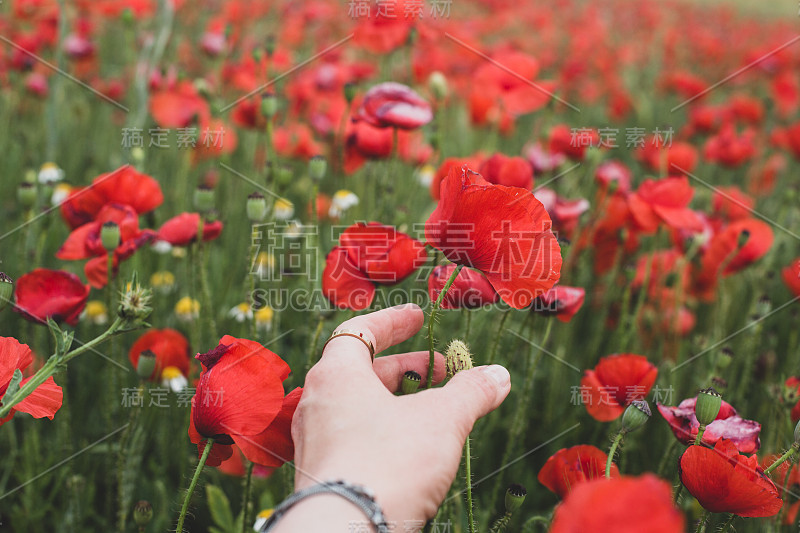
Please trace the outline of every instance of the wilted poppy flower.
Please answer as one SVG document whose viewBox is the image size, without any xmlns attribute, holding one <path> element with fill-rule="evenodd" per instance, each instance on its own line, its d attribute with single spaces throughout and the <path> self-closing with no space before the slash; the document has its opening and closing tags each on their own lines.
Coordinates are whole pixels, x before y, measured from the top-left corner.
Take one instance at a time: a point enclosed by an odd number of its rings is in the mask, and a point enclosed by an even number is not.
<svg viewBox="0 0 800 533">
<path fill-rule="evenodd" d="M 226 335 L 220 340 L 220 344 L 210 352 L 196 355 L 203 368 L 192 402 L 189 435 L 192 442 L 198 445 L 198 455 L 202 454 L 208 438 L 215 439 L 207 464 L 215 466 L 232 455 L 232 444 L 236 443 L 248 459 L 260 464 L 265 460 L 272 463 L 267 466 L 277 466 L 292 458 L 280 454 L 286 452 L 287 439 L 291 440 L 290 434 L 286 434 L 299 397 L 299 389 L 285 398 L 282 382 L 289 376 L 290 368 L 280 357 L 256 342 Z"/>
<path fill-rule="evenodd" d="M 456 309 L 461 308 L 468 309 L 477 308 L 497 302 L 499 297 L 485 276 L 480 272 L 467 268 L 463 268 L 458 275 L 441 302 L 441 307 L 445 309 Z M 436 266 L 432 271 L 428 279 L 428 290 L 431 301 L 436 300 L 456 267 L 454 264 Z"/>
<path fill-rule="evenodd" d="M 585 294 L 585 289 L 578 287 L 574 287 L 559 285 L 552 288 L 537 298 L 532 305 L 532 310 L 539 313 L 550 315 L 555 315 L 561 322 L 569 322 L 574 315 L 579 311 L 584 302 Z"/>
<path fill-rule="evenodd" d="M 340 247 L 334 247 L 326 257 L 326 264 L 322 277 L 322 292 L 336 307 L 354 310 L 362 310 L 367 308 L 371 305 L 376 289 L 375 284 L 350 260 L 347 250 Z"/>
<path fill-rule="evenodd" d="M 157 241 L 164 241 L 174 246 L 186 246 L 196 241 L 200 230 L 200 224 L 201 216 L 197 213 L 183 213 L 166 221 L 159 229 L 156 236 Z M 221 221 L 210 222 L 203 220 L 202 233 L 202 237 L 203 241 L 208 241 L 216 239 L 221 233 L 223 226 Z"/>
<path fill-rule="evenodd" d="M 527 307 L 533 299 L 552 287 L 559 279 L 562 259 L 558 243 L 551 230 L 551 220 L 544 208 L 531 192 L 523 189 L 489 184 L 478 174 L 464 166 L 460 169 L 452 168 L 448 176 L 441 184 L 440 199 L 436 209 L 426 222 L 425 232 L 428 243 L 442 251 L 446 257 L 455 263 L 474 268 L 483 272 L 496 291 L 507 304 L 519 309 Z"/>
<path fill-rule="evenodd" d="M 684 533 L 685 521 L 683 514 L 672 504 L 670 484 L 651 474 L 646 474 L 639 477 L 622 477 L 614 479 L 598 479 L 579 484 L 556 509 L 550 533 L 578 533 L 608 531 L 619 533 Z"/>
<path fill-rule="evenodd" d="M 800 258 L 796 258 L 790 265 L 782 270 L 782 279 L 791 292 L 796 296 L 800 297 Z"/>
<path fill-rule="evenodd" d="M 404 129 L 414 129 L 424 125 L 432 120 L 433 114 L 429 103 L 409 87 L 395 82 L 384 82 L 373 87 L 366 93 L 356 116 L 372 126 L 382 128 L 390 127 Z"/>
<path fill-rule="evenodd" d="M 169 328 L 159 330 L 155 329 L 148 331 L 138 338 L 129 351 L 129 358 L 134 368 L 138 368 L 138 361 L 142 352 L 149 351 L 155 355 L 156 361 L 155 367 L 149 379 L 153 381 L 161 381 L 163 372 L 168 368 L 173 368 L 179 371 L 184 377 L 188 376 L 190 369 L 189 344 L 185 336 L 178 331 Z"/>
<path fill-rule="evenodd" d="M 366 223 L 357 223 L 347 228 L 341 235 L 339 239 L 340 247 L 347 251 L 350 261 L 372 281 L 379 284 L 395 284 L 406 278 L 424 263 L 427 259 L 427 253 L 423 244 L 417 240 L 397 230 L 393 227 L 374 222 Z"/>
<path fill-rule="evenodd" d="M 531 189 L 533 185 L 533 169 L 530 163 L 521 157 L 509 157 L 498 152 L 482 162 L 479 168 L 479 173 L 490 183 L 512 187 L 518 187 L 526 189 Z"/>
<path fill-rule="evenodd" d="M 581 388 L 588 392 L 588 399 L 584 403 L 588 413 L 597 420 L 606 422 L 617 419 L 631 402 L 645 398 L 655 381 L 658 373 L 658 369 L 642 355 L 630 354 L 616 354 L 603 357 L 593 370 L 586 370 L 581 381 Z"/>
<path fill-rule="evenodd" d="M 604 477 L 608 455 L 601 450 L 592 445 L 579 445 L 568 448 L 561 449 L 548 459 L 538 475 L 538 480 L 546 487 L 560 498 L 564 498 L 579 484 L 595 479 Z M 612 478 L 620 477 L 618 467 L 612 463 L 610 472 Z"/>
<path fill-rule="evenodd" d="M 775 484 L 763 473 L 755 456 L 749 457 L 740 454 L 735 444 L 725 439 L 720 439 L 712 449 L 704 446 L 689 446 L 682 456 L 680 462 L 680 477 L 683 484 L 706 510 L 717 513 L 731 513 L 745 517 L 762 517 L 773 516 L 778 513 L 783 504 Z"/>
<path fill-rule="evenodd" d="M 87 302 L 91 287 L 83 284 L 78 276 L 65 271 L 38 268 L 20 277 L 17 281 L 15 287 L 15 310 L 28 320 L 43 323 L 50 317 L 57 322 L 65 322 L 71 325 L 75 325 Z"/>
<path fill-rule="evenodd" d="M 127 165 L 111 172 L 102 174 L 96 177 L 90 186 L 73 189 L 66 200 L 61 204 L 60 209 L 62 216 L 72 229 L 94 220 L 97 215 L 105 205 L 111 203 L 130 206 L 138 214 L 143 214 L 151 211 L 163 203 L 163 195 L 160 185 L 154 178 L 139 172 L 133 166 Z"/>
<path fill-rule="evenodd" d="M 720 410 L 715 420 L 707 425 L 701 441 L 708 445 L 713 445 L 723 438 L 734 445 L 743 453 L 754 453 L 760 446 L 759 436 L 761 425 L 757 422 L 741 418 L 736 411 L 729 403 L 723 401 Z M 683 400 L 678 406 L 668 406 L 657 404 L 658 410 L 668 423 L 676 438 L 685 444 L 693 443 L 698 433 L 699 425 L 695 412 L 696 397 Z"/>
<path fill-rule="evenodd" d="M 671 177 L 657 180 L 649 179 L 644 181 L 637 190 L 628 196 L 628 203 L 634 219 L 641 230 L 646 233 L 654 233 L 662 222 L 672 228 L 698 230 L 702 229 L 702 225 L 698 217 L 688 206 L 695 191 L 689 183 L 687 176 L 680 177 Z"/>
<path fill-rule="evenodd" d="M 35 389 L 25 398 L 14 406 L 6 417 L 0 419 L 0 425 L 11 419 L 16 411 L 27 413 L 36 418 L 48 417 L 51 421 L 62 404 L 63 394 L 61 387 L 56 384 L 51 376 Z M 33 361 L 33 354 L 27 345 L 19 343 L 16 339 L 9 337 L 0 337 L 0 400 L 5 395 L 15 370 L 25 371 Z M 23 378 L 20 383 L 20 387 L 24 386 L 31 378 Z"/>
</svg>

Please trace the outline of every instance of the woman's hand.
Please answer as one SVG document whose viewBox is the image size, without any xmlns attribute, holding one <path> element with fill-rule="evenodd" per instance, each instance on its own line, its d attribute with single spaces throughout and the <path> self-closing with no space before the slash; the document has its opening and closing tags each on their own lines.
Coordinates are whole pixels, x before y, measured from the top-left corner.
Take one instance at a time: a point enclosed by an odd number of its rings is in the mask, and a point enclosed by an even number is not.
<svg viewBox="0 0 800 533">
<path fill-rule="evenodd" d="M 353 337 L 339 336 L 328 343 L 320 360 L 308 373 L 302 397 L 293 420 L 292 433 L 295 443 L 296 486 L 298 490 L 323 481 L 341 479 L 373 489 L 388 521 L 397 523 L 396 531 L 402 531 L 410 523 L 419 523 L 434 516 L 456 476 L 465 441 L 476 420 L 498 407 L 510 391 L 510 376 L 506 369 L 497 365 L 476 368 L 459 373 L 443 387 L 404 396 L 392 395 L 400 386 L 404 372 L 411 369 L 426 377 L 429 363 L 429 352 L 416 352 L 380 357 L 371 363 L 369 350 L 363 342 Z M 417 305 L 407 304 L 352 318 L 340 327 L 360 332 L 374 344 L 376 354 L 413 336 L 424 324 L 424 314 Z M 434 382 L 439 384 L 445 377 L 444 357 L 436 352 L 434 368 Z M 326 500 L 341 510 L 348 502 L 334 502 Z M 329 521 L 327 530 L 340 530 Z"/>
</svg>

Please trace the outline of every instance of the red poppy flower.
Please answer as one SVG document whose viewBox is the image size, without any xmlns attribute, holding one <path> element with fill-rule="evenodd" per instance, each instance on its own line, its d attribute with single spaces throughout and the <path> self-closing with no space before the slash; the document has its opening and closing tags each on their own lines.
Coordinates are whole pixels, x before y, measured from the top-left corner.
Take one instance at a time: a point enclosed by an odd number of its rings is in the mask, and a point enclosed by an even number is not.
<svg viewBox="0 0 800 533">
<path fill-rule="evenodd" d="M 350 260 L 347 250 L 340 247 L 334 247 L 326 257 L 326 264 L 322 277 L 322 292 L 336 307 L 354 310 L 363 310 L 370 306 L 374 297 L 376 288 L 373 282 Z"/>
<path fill-rule="evenodd" d="M 440 304 L 443 309 L 468 309 L 477 308 L 497 302 L 499 297 L 490 283 L 482 273 L 468 268 L 463 268 L 459 273 Z M 454 264 L 435 266 L 428 280 L 428 291 L 431 302 L 436 300 L 456 267 Z"/>
<path fill-rule="evenodd" d="M 750 215 L 755 204 L 755 200 L 735 186 L 727 187 L 716 187 L 712 197 L 712 211 L 730 221 L 746 218 Z"/>
<path fill-rule="evenodd" d="M 438 201 L 440 197 L 440 190 L 442 181 L 447 177 L 453 168 L 459 169 L 465 165 L 470 168 L 474 168 L 480 166 L 481 160 L 480 156 L 474 155 L 475 156 L 457 158 L 453 157 L 443 160 L 431 182 L 430 192 L 433 199 Z"/>
<path fill-rule="evenodd" d="M 72 229 L 76 228 L 93 220 L 105 205 L 111 203 L 130 206 L 136 213 L 141 214 L 152 211 L 163 203 L 163 195 L 160 185 L 154 178 L 139 172 L 132 166 L 126 165 L 114 171 L 97 176 L 90 186 L 73 189 L 66 200 L 59 206 L 62 216 Z"/>
<path fill-rule="evenodd" d="M 732 513 L 745 517 L 764 517 L 773 516 L 778 513 L 783 504 L 775 484 L 762 471 L 755 456 L 749 457 L 740 454 L 735 444 L 725 439 L 720 439 L 712 449 L 704 446 L 689 446 L 682 456 L 680 462 L 680 477 L 683 484 L 706 510 L 717 513 Z"/>
<path fill-rule="evenodd" d="M 650 170 L 657 173 L 668 172 L 681 173 L 694 171 L 698 158 L 697 150 L 691 144 L 684 142 L 677 142 L 666 145 L 663 140 L 653 138 L 642 147 L 638 153 L 639 157 Z"/>
<path fill-rule="evenodd" d="M 347 228 L 341 235 L 339 241 L 341 248 L 347 251 L 350 261 L 372 281 L 379 284 L 393 284 L 398 283 L 407 277 L 427 261 L 427 253 L 424 245 L 420 242 L 390 226 L 383 225 L 377 222 L 371 222 L 367 224 L 357 223 Z"/>
<path fill-rule="evenodd" d="M 58 322 L 65 322 L 71 325 L 75 325 L 88 299 L 90 287 L 82 283 L 79 277 L 69 272 L 58 270 L 51 270 L 39 268 L 21 276 L 17 281 L 15 287 L 15 310 L 28 320 L 37 322 L 44 323 L 48 317 Z"/>
<path fill-rule="evenodd" d="M 186 246 L 197 240 L 200 224 L 200 215 L 197 213 L 183 213 L 166 221 L 159 229 L 156 236 L 157 240 L 165 241 L 174 246 Z M 204 220 L 203 224 L 202 237 L 203 241 L 208 241 L 216 239 L 221 233 L 223 226 L 221 221 L 208 222 Z"/>
<path fill-rule="evenodd" d="M 581 384 L 582 389 L 588 391 L 589 399 L 584 403 L 588 413 L 597 420 L 606 422 L 617 419 L 632 401 L 644 399 L 656 380 L 658 369 L 643 356 L 634 354 L 614 354 L 601 359 L 594 369 L 585 371 Z"/>
<path fill-rule="evenodd" d="M 156 123 L 163 128 L 185 128 L 194 123 L 206 122 L 210 116 L 209 104 L 199 94 L 191 81 L 178 82 L 174 87 L 155 92 L 150 99 L 150 111 Z"/>
<path fill-rule="evenodd" d="M 530 163 L 522 157 L 509 157 L 498 152 L 482 162 L 479 168 L 479 173 L 490 183 L 512 187 L 518 187 L 531 190 L 533 184 L 533 169 Z"/>
<path fill-rule="evenodd" d="M 578 224 L 581 215 L 589 209 L 590 205 L 588 200 L 582 198 L 573 200 L 569 200 L 559 196 L 556 192 L 548 188 L 539 188 L 534 193 L 537 199 L 541 201 L 552 220 L 556 232 L 569 237 L 573 234 Z"/>
<path fill-rule="evenodd" d="M 35 418 L 47 417 L 52 420 L 55 414 L 62 405 L 63 395 L 61 387 L 56 384 L 51 376 L 43 383 L 33 390 L 31 394 L 14 406 L 5 418 L 0 419 L 0 425 L 11 419 L 15 412 L 23 412 L 29 414 Z M 27 345 L 19 343 L 16 339 L 9 337 L 0 337 L 0 400 L 5 394 L 16 369 L 23 371 L 33 362 L 33 354 Z M 24 386 L 31 378 L 22 379 L 19 386 Z"/>
<path fill-rule="evenodd" d="M 190 369 L 189 344 L 185 336 L 173 329 L 166 328 L 160 330 L 154 329 L 145 333 L 134 343 L 129 352 L 129 358 L 134 368 L 138 368 L 138 362 L 140 354 L 145 351 L 149 351 L 156 355 L 156 365 L 150 377 L 150 381 L 159 381 L 163 370 L 169 367 L 177 368 L 184 376 L 188 376 Z"/>
<path fill-rule="evenodd" d="M 220 344 L 210 352 L 196 355 L 203 368 L 192 402 L 189 435 L 192 442 L 198 445 L 198 455 L 202 454 L 207 438 L 216 439 L 207 463 L 215 467 L 233 454 L 231 444 L 236 443 L 248 459 L 257 462 L 274 449 L 274 456 L 270 455 L 271 466 L 277 466 L 290 459 L 280 453 L 285 453 L 288 425 L 299 398 L 299 392 L 295 391 L 293 396 L 284 398 L 283 382 L 289 374 L 290 368 L 280 357 L 256 342 L 226 335 L 220 340 Z M 277 426 L 269 431 L 273 423 Z"/>
<path fill-rule="evenodd" d="M 541 143 L 540 142 L 530 143 L 523 148 L 523 154 L 532 166 L 535 174 L 545 172 L 549 172 L 557 168 L 565 162 L 567 158 L 564 154 L 557 152 L 551 152 L 549 147 L 543 147 Z"/>
<path fill-rule="evenodd" d="M 754 453 L 760 446 L 759 436 L 761 425 L 757 422 L 741 418 L 736 411 L 729 403 L 722 401 L 722 406 L 715 420 L 708 424 L 702 438 L 702 442 L 708 445 L 713 445 L 723 438 L 734 445 L 743 453 Z M 692 444 L 696 438 L 699 427 L 695 412 L 696 397 L 683 400 L 678 406 L 665 406 L 657 403 L 658 410 L 667 422 L 677 439 L 685 444 Z"/>
<path fill-rule="evenodd" d="M 532 309 L 536 312 L 549 315 L 555 315 L 561 322 L 569 322 L 572 318 L 580 309 L 584 303 L 585 293 L 585 289 L 578 287 L 574 287 L 557 285 L 534 300 Z"/>
<path fill-rule="evenodd" d="M 688 206 L 695 191 L 689 183 L 687 176 L 680 177 L 671 177 L 658 180 L 649 179 L 644 181 L 637 190 L 628 196 L 628 203 L 632 214 L 640 229 L 646 233 L 654 233 L 662 222 L 675 229 L 686 229 L 698 231 L 703 227 L 697 215 Z"/>
<path fill-rule="evenodd" d="M 671 485 L 651 474 L 646 474 L 639 477 L 622 477 L 614 479 L 597 479 L 579 484 L 556 509 L 550 533 L 578 533 L 608 531 L 619 533 L 684 533 L 685 519 L 682 513 L 671 503 Z"/>
<path fill-rule="evenodd" d="M 561 154 L 575 161 L 583 161 L 587 147 L 597 146 L 599 142 L 599 136 L 597 132 L 593 130 L 586 131 L 584 130 L 574 132 L 566 125 L 560 124 L 550 129 L 549 144 L 549 148 L 551 152 Z"/>
<path fill-rule="evenodd" d="M 405 0 L 388 0 L 384 3 L 372 5 L 372 9 L 364 16 L 359 17 L 354 33 L 354 43 L 375 54 L 386 54 L 406 43 L 414 23 L 413 17 L 408 16 L 409 8 L 413 9 L 413 5 L 409 2 L 408 6 Z"/>
<path fill-rule="evenodd" d="M 782 279 L 791 292 L 796 296 L 800 297 L 800 257 L 798 257 L 787 267 L 782 270 Z"/>
<path fill-rule="evenodd" d="M 134 209 L 127 205 L 107 204 L 101 210 L 94 221 L 83 225 L 72 231 L 56 254 L 57 258 L 67 260 L 78 260 L 93 258 L 86 263 L 84 270 L 88 280 L 93 287 L 101 288 L 106 285 L 108 278 L 108 265 L 107 252 L 101 241 L 101 232 L 104 224 L 112 222 L 118 226 L 120 231 L 120 242 L 113 252 L 113 267 L 115 273 L 120 262 L 128 258 L 141 246 L 153 240 L 156 233 L 148 229 L 140 230 L 138 224 L 138 216 Z"/>
<path fill-rule="evenodd" d="M 592 445 L 579 445 L 568 448 L 561 449 L 549 458 L 538 474 L 538 480 L 546 487 L 560 498 L 564 498 L 579 484 L 595 479 L 604 477 L 608 455 L 601 450 Z M 611 470 L 611 477 L 616 478 L 620 476 L 618 467 L 612 463 Z"/>
<path fill-rule="evenodd" d="M 591 241 L 594 254 L 594 269 L 597 274 L 605 273 L 613 266 L 618 255 L 623 252 L 632 253 L 638 248 L 639 240 L 636 231 L 630 231 L 630 226 L 634 225 L 633 218 L 625 194 L 618 192 L 610 197 L 605 206 L 605 215 L 599 220 L 595 226 Z"/>
<path fill-rule="evenodd" d="M 373 87 L 366 93 L 357 114 L 358 118 L 363 120 L 375 127 L 382 128 L 390 127 L 404 129 L 415 129 L 426 124 L 432 120 L 433 116 L 430 104 L 408 86 L 393 82 L 384 82 Z"/>
<path fill-rule="evenodd" d="M 518 309 L 527 307 L 535 297 L 550 289 L 559 279 L 562 260 L 558 243 L 551 230 L 551 220 L 544 208 L 531 192 L 523 189 L 489 184 L 478 174 L 464 166 L 459 169 L 453 168 L 441 185 L 439 203 L 427 221 L 425 231 L 428 242 L 441 251 L 454 263 L 475 268 L 483 272 L 503 301 Z"/>
<path fill-rule="evenodd" d="M 720 129 L 719 133 L 709 138 L 706 142 L 703 149 L 705 158 L 710 161 L 716 162 L 724 166 L 731 168 L 735 168 L 752 159 L 756 153 L 754 142 L 755 132 L 751 129 L 738 137 L 732 123 L 729 123 Z"/>
<path fill-rule="evenodd" d="M 344 169 L 348 174 L 356 171 L 368 160 L 383 159 L 392 155 L 394 135 L 392 129 L 375 127 L 362 120 L 352 121 L 348 123 L 345 135 L 345 154 Z M 418 131 L 397 130 L 397 153 L 405 161 L 415 164 L 421 164 L 432 154 L 432 148 L 424 142 L 422 133 Z"/>
</svg>

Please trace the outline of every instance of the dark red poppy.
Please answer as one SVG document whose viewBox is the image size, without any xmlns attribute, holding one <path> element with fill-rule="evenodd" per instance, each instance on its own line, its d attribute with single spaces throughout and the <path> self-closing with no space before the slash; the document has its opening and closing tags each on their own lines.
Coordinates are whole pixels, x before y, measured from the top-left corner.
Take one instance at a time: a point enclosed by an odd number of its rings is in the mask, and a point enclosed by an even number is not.
<svg viewBox="0 0 800 533">
<path fill-rule="evenodd" d="M 591 480 L 604 477 L 608 455 L 601 450 L 592 445 L 579 445 L 568 448 L 561 449 L 549 458 L 538 474 L 538 481 L 560 498 L 565 498 L 578 485 Z M 620 476 L 618 467 L 612 463 L 611 470 L 611 477 L 616 478 Z"/>
<path fill-rule="evenodd" d="M 682 456 L 680 462 L 680 477 L 683 484 L 706 510 L 717 513 L 731 513 L 744 517 L 764 517 L 773 516 L 779 512 L 783 504 L 775 484 L 764 474 L 755 456 L 749 457 L 740 454 L 735 444 L 725 439 L 720 439 L 712 449 L 704 446 L 689 446 Z"/>
<path fill-rule="evenodd" d="M 166 221 L 159 229 L 155 239 L 167 242 L 174 246 L 186 246 L 196 241 L 200 230 L 200 224 L 201 216 L 197 213 L 182 213 Z M 202 233 L 202 241 L 208 241 L 216 239 L 221 233 L 223 226 L 222 222 L 218 220 L 213 222 L 203 220 Z"/>
<path fill-rule="evenodd" d="M 658 372 L 657 368 L 642 355 L 630 354 L 616 354 L 603 357 L 594 369 L 585 371 L 581 384 L 582 391 L 588 391 L 588 398 L 584 403 L 588 413 L 597 420 L 606 422 L 617 419 L 631 402 L 645 398 L 656 380 Z"/>
<path fill-rule="evenodd" d="M 357 223 L 347 228 L 341 235 L 339 239 L 340 247 L 347 251 L 350 261 L 372 281 L 379 284 L 393 284 L 398 283 L 407 277 L 427 261 L 427 253 L 423 244 L 417 240 L 397 230 L 393 227 L 384 225 L 377 222 L 371 222 L 367 224 Z"/>
<path fill-rule="evenodd" d="M 759 449 L 760 445 L 759 435 L 761 426 L 758 422 L 741 418 L 736 411 L 729 403 L 722 401 L 722 406 L 715 420 L 708 424 L 701 440 L 707 445 L 714 445 L 721 439 L 725 439 L 734 445 L 743 453 L 753 453 Z M 678 440 L 685 444 L 692 444 L 695 440 L 700 426 L 695 414 L 696 397 L 683 400 L 678 406 L 668 406 L 657 404 L 658 410 L 669 424 L 671 429 Z"/>
<path fill-rule="evenodd" d="M 56 384 L 52 376 L 43 383 L 33 390 L 31 394 L 14 406 L 6 417 L 0 419 L 0 425 L 11 419 L 17 411 L 29 414 L 35 418 L 47 417 L 52 420 L 55 414 L 62 405 L 63 393 L 61 387 Z M 15 370 L 25 371 L 33 362 L 34 358 L 30 348 L 11 337 L 0 337 L 0 400 L 5 395 Z M 20 387 L 25 385 L 31 378 L 23 378 L 20 383 Z"/>
<path fill-rule="evenodd" d="M 800 297 L 800 257 L 798 257 L 787 267 L 782 270 L 782 278 L 784 282 L 789 289 L 795 296 Z"/>
<path fill-rule="evenodd" d="M 674 229 L 686 229 L 699 231 L 703 227 L 696 213 L 688 207 L 694 194 L 694 190 L 689 183 L 687 176 L 671 177 L 657 180 L 647 179 L 639 186 L 638 190 L 628 195 L 628 203 L 632 214 L 639 228 L 645 233 L 654 233 L 662 222 Z"/>
<path fill-rule="evenodd" d="M 559 245 L 551 230 L 551 220 L 543 206 L 529 190 L 487 183 L 479 174 L 465 167 L 453 168 L 441 185 L 439 204 L 426 223 L 425 232 L 428 243 L 442 251 L 446 257 L 455 263 L 481 270 L 506 304 L 519 309 L 527 307 L 533 299 L 551 288 L 559 279 L 562 259 Z"/>
<path fill-rule="evenodd" d="M 461 308 L 468 309 L 477 308 L 497 302 L 499 297 L 490 283 L 482 273 L 468 268 L 462 268 L 455 280 L 442 300 L 441 307 L 445 309 L 456 309 Z M 456 267 L 454 264 L 435 266 L 428 279 L 428 291 L 431 302 L 436 300 Z"/>
<path fill-rule="evenodd" d="M 521 157 L 510 157 L 500 153 L 496 153 L 487 159 L 483 161 L 479 168 L 479 173 L 490 183 L 512 187 L 518 187 L 530 190 L 534 184 L 533 175 L 533 168 L 529 162 Z"/>
<path fill-rule="evenodd" d="M 366 93 L 357 114 L 358 119 L 363 120 L 375 127 L 384 128 L 416 129 L 432 121 L 433 115 L 430 104 L 408 86 L 394 82 L 384 82 L 373 87 Z"/>
<path fill-rule="evenodd" d="M 43 323 L 50 317 L 57 322 L 65 322 L 71 325 L 75 325 L 88 299 L 90 287 L 83 284 L 78 276 L 65 271 L 38 268 L 20 277 L 17 281 L 15 287 L 15 310 L 28 320 Z"/>
<path fill-rule="evenodd" d="M 597 531 L 612 531 L 616 533 L 683 533 L 685 529 L 685 519 L 682 513 L 672 504 L 670 484 L 651 474 L 645 474 L 639 477 L 622 477 L 614 479 L 601 478 L 579 484 L 556 509 L 550 533 L 581 533 Z"/>
<path fill-rule="evenodd" d="M 350 260 L 347 250 L 340 247 L 334 247 L 326 257 L 326 264 L 322 277 L 322 292 L 336 307 L 354 310 L 362 310 L 367 308 L 371 305 L 376 289 L 375 284 Z"/>
<path fill-rule="evenodd" d="M 226 335 L 220 340 L 220 344 L 210 352 L 196 355 L 203 368 L 192 403 L 189 431 L 190 441 L 198 445 L 198 455 L 202 454 L 208 437 L 216 439 L 206 464 L 217 466 L 232 455 L 232 444 L 236 443 L 248 459 L 258 463 L 268 451 L 274 451 L 269 460 L 277 463 L 267 466 L 276 466 L 292 458 L 280 454 L 286 454 L 286 439 L 291 440 L 291 436 L 285 434 L 299 398 L 299 392 L 294 391 L 294 396 L 285 398 L 282 383 L 290 373 L 290 368 L 280 357 L 256 342 Z M 273 431 L 269 431 L 273 424 L 277 424 Z M 253 451 L 260 448 L 258 454 Z"/>
<path fill-rule="evenodd" d="M 154 178 L 139 172 L 133 166 L 127 165 L 114 171 L 97 176 L 90 186 L 73 189 L 68 197 L 60 206 L 62 216 L 72 229 L 92 221 L 106 204 L 112 203 L 129 206 L 138 214 L 150 212 L 163 203 L 163 195 L 160 185 Z"/>
<path fill-rule="evenodd" d="M 184 376 L 188 376 L 190 369 L 189 343 L 185 336 L 178 331 L 170 328 L 150 330 L 139 337 L 129 351 L 129 358 L 134 368 L 138 368 L 138 360 L 142 352 L 149 351 L 156 355 L 156 365 L 150 377 L 150 381 L 160 381 L 162 371 L 169 367 L 177 368 Z"/>
<path fill-rule="evenodd" d="M 539 313 L 550 315 L 555 315 L 561 322 L 569 322 L 572 318 L 580 309 L 584 303 L 585 291 L 583 288 L 560 285 L 556 285 L 545 293 L 537 298 L 532 305 L 532 310 Z"/>
</svg>

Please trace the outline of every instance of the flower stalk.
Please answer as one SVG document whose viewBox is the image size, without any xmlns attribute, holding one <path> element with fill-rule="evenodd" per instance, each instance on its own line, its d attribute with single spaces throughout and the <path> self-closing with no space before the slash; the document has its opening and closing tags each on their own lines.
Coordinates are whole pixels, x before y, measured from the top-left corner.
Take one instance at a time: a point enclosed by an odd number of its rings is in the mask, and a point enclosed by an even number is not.
<svg viewBox="0 0 800 533">
<path fill-rule="evenodd" d="M 427 381 L 427 388 L 431 388 L 433 379 L 435 344 L 434 335 L 433 335 L 437 312 L 446 294 L 454 282 L 464 265 L 457 265 L 453 272 L 442 289 L 432 307 L 428 325 L 429 362 Z"/>
<path fill-rule="evenodd" d="M 183 533 L 183 526 L 187 512 L 192 493 L 193 493 L 205 464 L 212 448 L 214 442 L 214 438 L 208 438 L 202 455 L 197 466 L 187 491 L 178 520 L 176 528 L 176 533 Z"/>
</svg>

